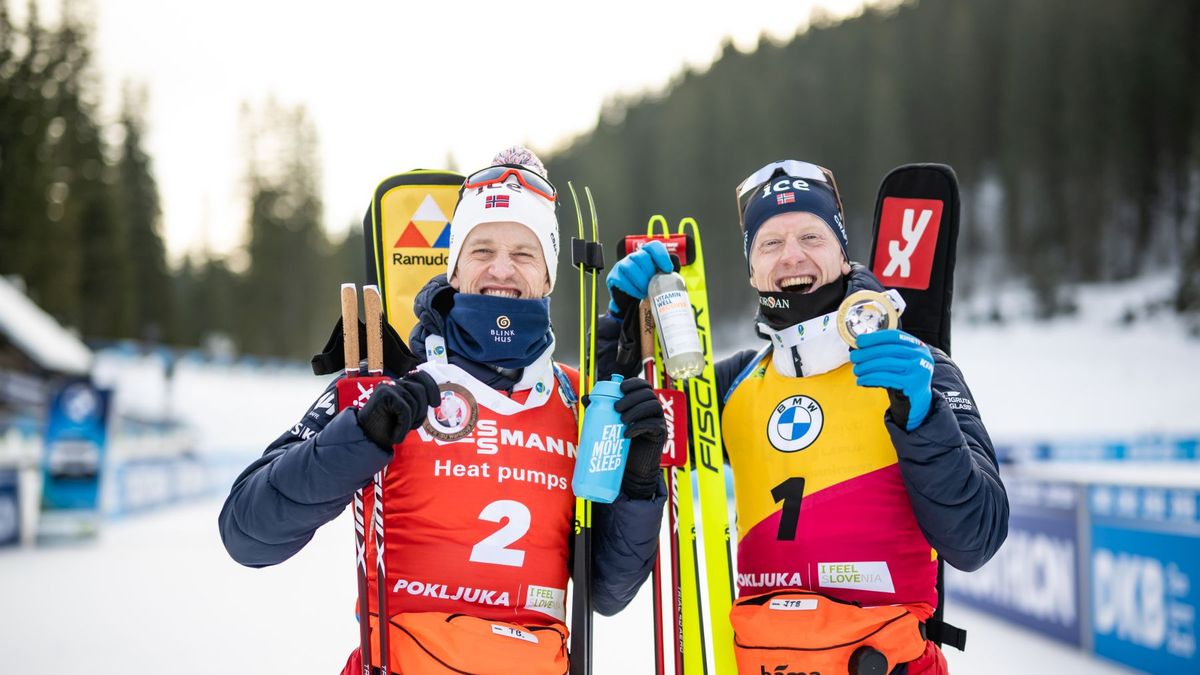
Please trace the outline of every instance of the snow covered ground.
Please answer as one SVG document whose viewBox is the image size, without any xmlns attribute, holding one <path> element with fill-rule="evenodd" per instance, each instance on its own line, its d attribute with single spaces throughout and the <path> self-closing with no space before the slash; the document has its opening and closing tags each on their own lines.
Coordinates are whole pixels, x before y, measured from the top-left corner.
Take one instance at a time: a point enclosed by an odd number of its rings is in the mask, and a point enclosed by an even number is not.
<svg viewBox="0 0 1200 675">
<path fill-rule="evenodd" d="M 225 555 L 216 527 L 219 498 L 111 522 L 96 542 L 66 547 L 0 551 L 0 675 L 71 669 L 102 675 L 169 671 L 180 675 L 241 672 L 338 673 L 355 640 L 352 529 L 347 515 L 319 531 L 311 544 L 287 564 L 264 570 L 243 569 Z M 1169 292 L 1170 279 L 1153 279 L 1137 284 L 1081 290 L 1081 315 L 1044 324 L 1021 320 L 1001 325 L 955 321 L 954 350 L 994 438 L 999 442 L 1101 438 L 1160 433 L 1200 436 L 1200 345 L 1173 316 L 1147 311 Z M 98 373 L 120 387 L 121 406 L 150 415 L 168 408 L 198 426 L 197 449 L 202 453 L 242 452 L 248 459 L 299 418 L 327 381 L 299 371 L 180 363 L 173 385 L 156 380 L 154 363 L 106 362 L 99 360 Z M 968 651 L 947 653 L 956 674 L 1130 672 L 1038 635 L 950 603 L 947 619 L 970 630 Z M 613 619 L 598 618 L 596 629 L 596 673 L 651 673 L 649 594 L 643 593 L 625 613 Z M 1020 300 L 1003 305 L 1008 317 L 1022 314 Z M 966 303 L 955 317 L 963 319 L 982 311 Z M 1135 322 L 1121 321 L 1132 310 Z"/>
<path fill-rule="evenodd" d="M 222 673 L 329 674 L 338 673 L 357 638 L 354 610 L 355 586 L 352 525 L 347 514 L 321 530 L 305 549 L 284 565 L 258 570 L 240 567 L 229 559 L 220 544 L 216 523 L 221 500 L 211 500 L 155 514 L 125 519 L 110 525 L 99 541 L 81 546 L 0 553 L 0 671 L 6 675 L 30 675 L 52 669 L 106 675 L 170 672 L 174 675 L 210 675 Z M 950 606 L 948 619 L 970 630 L 968 651 L 947 653 L 954 673 L 985 675 L 1088 673 L 1106 675 L 1131 671 L 1078 653 L 1069 647 L 961 607 Z M 595 673 L 641 675 L 653 672 L 649 594 L 644 590 L 625 612 L 613 618 L 597 617 Z"/>
</svg>

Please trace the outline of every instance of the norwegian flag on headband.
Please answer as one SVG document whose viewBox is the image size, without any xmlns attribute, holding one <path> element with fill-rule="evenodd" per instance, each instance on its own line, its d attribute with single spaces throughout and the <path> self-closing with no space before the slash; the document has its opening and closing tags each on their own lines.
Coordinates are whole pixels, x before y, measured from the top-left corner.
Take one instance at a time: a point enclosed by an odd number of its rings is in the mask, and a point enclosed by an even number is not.
<svg viewBox="0 0 1200 675">
<path fill-rule="evenodd" d="M 491 195 L 486 197 L 485 202 L 485 208 L 509 208 L 510 195 Z"/>
<path fill-rule="evenodd" d="M 796 202 L 796 198 L 794 193 L 789 191 L 777 194 L 776 197 L 777 205 L 782 205 Z"/>
</svg>

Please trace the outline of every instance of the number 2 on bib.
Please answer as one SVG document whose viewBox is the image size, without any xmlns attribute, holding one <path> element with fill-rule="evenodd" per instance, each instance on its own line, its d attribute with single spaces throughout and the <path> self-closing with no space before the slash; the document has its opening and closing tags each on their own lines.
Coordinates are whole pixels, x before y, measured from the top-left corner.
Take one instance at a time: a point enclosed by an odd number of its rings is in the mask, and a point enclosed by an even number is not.
<svg viewBox="0 0 1200 675">
<path fill-rule="evenodd" d="M 506 525 L 477 543 L 473 548 L 469 560 L 473 562 L 520 567 L 524 564 L 525 552 L 521 550 L 506 548 L 524 536 L 529 529 L 531 521 L 531 515 L 527 506 L 520 502 L 512 500 L 499 500 L 486 505 L 479 515 L 479 519 L 499 523 L 507 519 Z"/>
</svg>

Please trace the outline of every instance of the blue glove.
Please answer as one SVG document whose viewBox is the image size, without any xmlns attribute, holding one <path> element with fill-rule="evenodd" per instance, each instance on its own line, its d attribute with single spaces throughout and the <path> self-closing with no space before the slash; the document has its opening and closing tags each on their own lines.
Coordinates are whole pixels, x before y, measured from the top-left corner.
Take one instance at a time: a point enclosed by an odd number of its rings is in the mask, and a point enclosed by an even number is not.
<svg viewBox="0 0 1200 675">
<path fill-rule="evenodd" d="M 906 431 L 911 431 L 921 424 L 928 413 L 931 401 L 931 383 L 933 372 L 933 359 L 929 348 L 917 338 L 900 330 L 890 329 L 862 335 L 857 338 L 858 348 L 851 351 L 850 360 L 859 386 L 887 388 L 891 402 L 891 415 L 894 422 L 906 421 Z"/>
<path fill-rule="evenodd" d="M 640 249 L 628 255 L 616 263 L 610 270 L 606 277 L 606 282 L 610 295 L 609 312 L 614 317 L 619 317 L 634 307 L 647 295 L 649 282 L 652 276 L 660 272 L 669 272 L 674 270 L 674 265 L 664 244 L 657 241 L 651 241 Z"/>
</svg>

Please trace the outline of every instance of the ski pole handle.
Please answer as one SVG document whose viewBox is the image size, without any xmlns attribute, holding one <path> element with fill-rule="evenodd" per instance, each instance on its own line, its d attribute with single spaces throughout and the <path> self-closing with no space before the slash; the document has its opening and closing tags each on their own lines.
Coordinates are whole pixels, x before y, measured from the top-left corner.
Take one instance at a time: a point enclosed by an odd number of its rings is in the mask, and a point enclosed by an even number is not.
<svg viewBox="0 0 1200 675">
<path fill-rule="evenodd" d="M 642 300 L 639 306 L 640 314 L 640 351 L 647 378 L 652 386 L 658 386 L 654 379 L 653 366 L 655 354 L 654 336 L 655 326 L 649 298 L 647 297 Z"/>
<path fill-rule="evenodd" d="M 344 350 L 344 366 L 346 374 L 352 376 L 358 372 L 360 357 L 360 349 L 357 326 L 358 318 L 358 299 L 357 288 L 354 283 L 342 283 L 340 292 Z"/>
<path fill-rule="evenodd" d="M 369 374 L 376 376 L 381 375 L 383 371 L 383 349 L 382 326 L 383 317 L 382 306 L 382 301 L 378 286 L 374 285 L 365 285 L 363 289 L 363 296 L 367 343 L 366 348 Z"/>
</svg>

